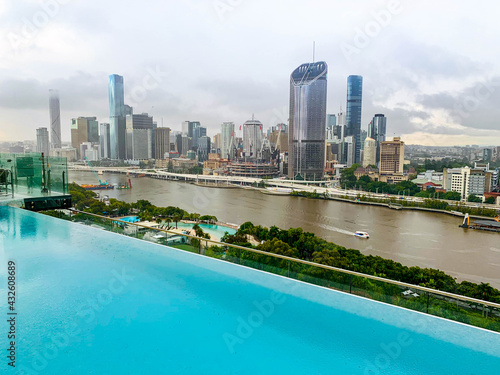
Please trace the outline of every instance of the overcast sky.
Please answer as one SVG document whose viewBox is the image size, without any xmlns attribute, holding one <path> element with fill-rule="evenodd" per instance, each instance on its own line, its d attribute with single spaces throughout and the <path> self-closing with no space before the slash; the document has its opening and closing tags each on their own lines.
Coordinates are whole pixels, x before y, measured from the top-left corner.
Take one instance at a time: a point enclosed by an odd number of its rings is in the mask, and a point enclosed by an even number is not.
<svg viewBox="0 0 500 375">
<path fill-rule="evenodd" d="M 114 73 L 124 76 L 126 103 L 133 106 L 135 113 L 149 112 L 159 124 L 179 131 L 183 120 L 199 121 L 208 128 L 209 135 L 217 134 L 223 121 L 234 121 L 238 126 L 255 114 L 265 128 L 288 119 L 289 76 L 296 67 L 312 60 L 312 42 L 316 40 L 316 61 L 323 60 L 329 65 L 328 82 L 328 113 L 336 113 L 346 105 L 346 79 L 351 74 L 363 75 L 364 79 L 362 128 L 366 127 L 375 113 L 384 113 L 388 118 L 388 136 L 399 135 L 408 144 L 444 145 L 467 144 L 500 145 L 500 42 L 499 3 L 495 1 L 468 2 L 453 0 L 428 1 L 276 0 L 149 0 L 129 2 L 109 0 L 1 0 L 0 5 L 0 141 L 34 139 L 36 127 L 49 127 L 48 89 L 58 89 L 60 93 L 62 139 L 70 141 L 70 119 L 79 116 L 95 116 L 102 122 L 108 122 L 108 75 Z"/>
</svg>

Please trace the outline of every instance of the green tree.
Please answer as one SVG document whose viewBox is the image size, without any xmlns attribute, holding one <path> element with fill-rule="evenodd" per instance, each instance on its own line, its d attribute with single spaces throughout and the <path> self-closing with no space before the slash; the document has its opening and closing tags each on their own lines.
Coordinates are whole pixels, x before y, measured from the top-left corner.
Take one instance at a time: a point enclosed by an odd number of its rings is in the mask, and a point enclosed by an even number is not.
<svg viewBox="0 0 500 375">
<path fill-rule="evenodd" d="M 468 196 L 468 202 L 472 202 L 481 203 L 482 201 L 482 199 L 477 196 L 473 194 L 472 194 Z"/>
<path fill-rule="evenodd" d="M 491 197 L 486 198 L 485 203 L 488 204 L 495 204 L 496 200 L 494 196 L 489 196 Z"/>
<path fill-rule="evenodd" d="M 173 215 L 172 219 L 175 223 L 176 227 L 177 230 L 178 226 L 177 227 L 178 222 L 183 218 L 178 214 L 174 214 L 176 215 Z"/>
<path fill-rule="evenodd" d="M 447 200 L 451 200 L 460 201 L 461 199 L 461 195 L 459 192 L 451 191 L 450 191 L 445 193 L 443 198 Z"/>
</svg>

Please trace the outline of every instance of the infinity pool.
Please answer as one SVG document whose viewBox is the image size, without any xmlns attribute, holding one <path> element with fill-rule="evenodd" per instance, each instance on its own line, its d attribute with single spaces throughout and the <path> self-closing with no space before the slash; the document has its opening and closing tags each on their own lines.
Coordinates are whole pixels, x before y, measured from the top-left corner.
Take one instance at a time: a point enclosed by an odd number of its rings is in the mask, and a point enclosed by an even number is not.
<svg viewBox="0 0 500 375">
<path fill-rule="evenodd" d="M 9 207 L 0 207 L 0 317 L 0 347 L 3 353 L 0 360 L 0 374 L 340 374 L 497 374 L 500 367 L 500 334 L 494 333 L 235 265 L 77 224 Z M 16 369 L 8 367 L 5 353 L 10 344 L 7 339 L 7 264 L 9 260 L 16 263 Z"/>
</svg>

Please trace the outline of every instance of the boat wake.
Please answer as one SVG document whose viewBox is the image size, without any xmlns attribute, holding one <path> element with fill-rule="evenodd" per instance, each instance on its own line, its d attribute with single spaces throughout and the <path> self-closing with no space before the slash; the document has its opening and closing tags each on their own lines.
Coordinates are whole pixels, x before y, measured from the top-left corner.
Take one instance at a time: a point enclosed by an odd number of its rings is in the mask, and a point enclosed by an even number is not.
<svg viewBox="0 0 500 375">
<path fill-rule="evenodd" d="M 339 228 L 323 224 L 318 224 L 318 226 L 322 228 L 330 231 L 334 231 L 340 233 L 352 236 L 354 236 L 354 232 L 352 232 Z"/>
</svg>

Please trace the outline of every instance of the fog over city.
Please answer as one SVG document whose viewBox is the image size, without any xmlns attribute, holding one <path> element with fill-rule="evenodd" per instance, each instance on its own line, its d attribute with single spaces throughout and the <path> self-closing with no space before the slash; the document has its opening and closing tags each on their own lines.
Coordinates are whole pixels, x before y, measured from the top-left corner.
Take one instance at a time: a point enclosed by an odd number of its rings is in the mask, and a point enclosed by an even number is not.
<svg viewBox="0 0 500 375">
<path fill-rule="evenodd" d="M 70 141 L 70 118 L 81 116 L 96 116 L 100 122 L 109 122 L 108 75 L 117 74 L 124 76 L 125 101 L 137 113 L 148 112 L 159 124 L 180 131 L 182 120 L 200 121 L 211 136 L 220 130 L 221 122 L 232 121 L 238 126 L 255 115 L 266 128 L 288 119 L 289 87 L 290 74 L 298 66 L 313 59 L 313 40 L 316 44 L 315 60 L 328 62 L 328 113 L 335 113 L 346 106 L 347 77 L 352 74 L 364 76 L 362 129 L 366 127 L 376 112 L 387 115 L 387 136 L 400 135 L 407 144 L 442 145 L 500 145 L 500 83 L 499 4 L 490 0 L 477 3 L 450 1 L 327 1 L 197 0 L 136 2 L 63 0 L 24 1 L 5 0 L 0 3 L 0 112 L 0 141 L 34 139 L 36 127 L 49 127 L 48 89 L 58 89 L 60 95 L 62 140 Z"/>
</svg>

